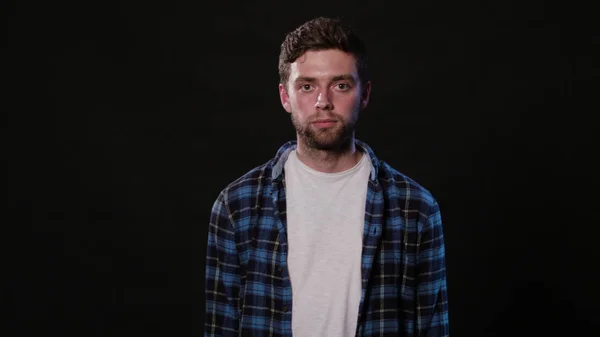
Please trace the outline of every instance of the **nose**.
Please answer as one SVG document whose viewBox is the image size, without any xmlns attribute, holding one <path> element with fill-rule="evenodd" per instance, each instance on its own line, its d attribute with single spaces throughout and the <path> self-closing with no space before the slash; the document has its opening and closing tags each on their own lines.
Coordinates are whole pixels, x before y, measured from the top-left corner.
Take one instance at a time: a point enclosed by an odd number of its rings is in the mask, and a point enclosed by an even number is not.
<svg viewBox="0 0 600 337">
<path fill-rule="evenodd" d="M 315 106 L 317 108 L 323 110 L 328 110 L 332 108 L 328 93 L 325 91 L 323 91 L 318 94 L 317 99 Z"/>
</svg>

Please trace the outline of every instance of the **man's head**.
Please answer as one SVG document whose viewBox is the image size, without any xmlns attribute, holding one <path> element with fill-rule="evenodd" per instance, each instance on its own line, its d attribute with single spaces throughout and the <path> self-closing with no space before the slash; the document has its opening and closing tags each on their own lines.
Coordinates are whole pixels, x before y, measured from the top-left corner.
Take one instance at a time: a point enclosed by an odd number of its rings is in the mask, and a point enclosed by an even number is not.
<svg viewBox="0 0 600 337">
<path fill-rule="evenodd" d="M 283 108 L 290 113 L 300 141 L 304 142 L 308 147 L 321 150 L 336 151 L 342 150 L 351 143 L 359 113 L 367 105 L 371 85 L 367 74 L 366 51 L 363 43 L 350 27 L 338 20 L 321 17 L 308 21 L 288 34 L 281 46 L 279 62 L 280 83 L 278 87 Z"/>
</svg>

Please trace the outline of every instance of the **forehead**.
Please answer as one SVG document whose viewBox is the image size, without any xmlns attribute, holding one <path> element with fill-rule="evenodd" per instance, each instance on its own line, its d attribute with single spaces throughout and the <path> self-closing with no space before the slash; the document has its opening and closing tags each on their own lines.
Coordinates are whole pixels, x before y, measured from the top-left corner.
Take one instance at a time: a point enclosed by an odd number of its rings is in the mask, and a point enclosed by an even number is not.
<svg viewBox="0 0 600 337">
<path fill-rule="evenodd" d="M 292 80 L 297 77 L 302 76 L 321 78 L 325 78 L 329 77 L 350 74 L 357 79 L 357 68 L 356 59 L 352 54 L 337 50 L 323 50 L 315 51 L 311 50 L 306 52 L 295 60 L 290 66 L 290 79 Z"/>
</svg>

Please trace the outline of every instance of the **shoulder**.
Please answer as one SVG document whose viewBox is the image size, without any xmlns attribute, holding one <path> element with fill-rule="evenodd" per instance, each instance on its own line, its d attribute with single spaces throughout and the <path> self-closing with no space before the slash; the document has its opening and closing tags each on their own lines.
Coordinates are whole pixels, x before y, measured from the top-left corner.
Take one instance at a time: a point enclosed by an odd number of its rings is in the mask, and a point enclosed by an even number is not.
<svg viewBox="0 0 600 337">
<path fill-rule="evenodd" d="M 414 179 L 392 167 L 386 161 L 380 161 L 379 176 L 379 181 L 385 194 L 388 199 L 394 199 L 398 206 L 413 211 L 417 211 L 422 217 L 426 218 L 440 211 L 439 207 L 436 199 L 432 192 Z"/>
<path fill-rule="evenodd" d="M 419 203 L 426 206 L 437 204 L 431 192 L 421 184 L 405 174 L 394 168 L 384 160 L 378 158 L 372 148 L 366 143 L 358 139 L 356 144 L 364 150 L 370 157 L 373 167 L 376 171 L 377 179 L 381 186 L 385 195 L 389 198 L 393 198 Z"/>
<path fill-rule="evenodd" d="M 216 202 L 223 204 L 229 209 L 230 213 L 243 207 L 258 195 L 265 184 L 266 180 L 270 180 L 270 175 L 272 164 L 272 160 L 269 161 L 248 171 L 244 174 L 227 184 L 220 192 Z"/>
<path fill-rule="evenodd" d="M 395 190 L 399 192 L 406 193 L 407 197 L 419 199 L 428 204 L 432 204 L 436 202 L 435 198 L 430 190 L 429 190 L 414 179 L 390 166 L 386 161 L 380 161 L 380 178 L 379 180 L 385 188 Z"/>
<path fill-rule="evenodd" d="M 273 157 L 261 165 L 255 167 L 231 182 L 220 192 L 215 204 L 225 205 L 231 215 L 237 212 L 256 206 L 266 191 L 266 187 L 272 180 L 272 175 L 280 171 L 286 155 L 296 146 L 296 141 L 288 141 L 281 146 L 274 157 Z"/>
</svg>

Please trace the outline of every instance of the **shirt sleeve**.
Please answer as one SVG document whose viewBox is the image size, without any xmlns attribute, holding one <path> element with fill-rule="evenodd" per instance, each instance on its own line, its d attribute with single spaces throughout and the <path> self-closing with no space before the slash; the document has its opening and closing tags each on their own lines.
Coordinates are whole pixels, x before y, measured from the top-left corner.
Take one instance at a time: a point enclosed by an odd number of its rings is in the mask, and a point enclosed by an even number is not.
<svg viewBox="0 0 600 337">
<path fill-rule="evenodd" d="M 436 337 L 449 336 L 448 302 L 446 269 L 445 248 L 440 209 L 438 204 L 435 201 L 430 208 L 428 220 L 418 238 L 417 273 L 416 278 L 417 282 L 416 307 L 416 335 L 421 336 Z"/>
<path fill-rule="evenodd" d="M 224 201 L 224 196 L 222 192 L 215 202 L 211 212 L 208 231 L 206 264 L 205 273 L 205 315 L 204 336 L 221 336 L 237 336 L 239 325 L 239 311 L 240 269 L 236 246 L 235 231 L 229 212 Z"/>
</svg>

